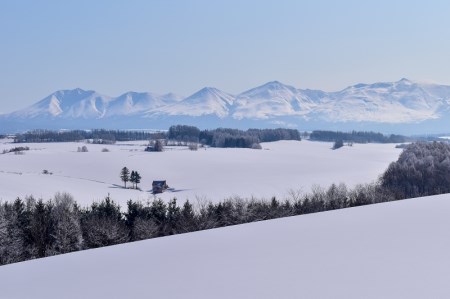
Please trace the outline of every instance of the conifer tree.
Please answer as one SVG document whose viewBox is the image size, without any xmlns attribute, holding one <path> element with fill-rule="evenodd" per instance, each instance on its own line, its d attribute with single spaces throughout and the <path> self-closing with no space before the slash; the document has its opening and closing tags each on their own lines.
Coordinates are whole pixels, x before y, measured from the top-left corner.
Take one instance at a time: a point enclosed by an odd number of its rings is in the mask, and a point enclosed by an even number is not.
<svg viewBox="0 0 450 299">
<path fill-rule="evenodd" d="M 134 180 L 135 186 L 136 189 L 137 187 L 137 185 L 141 182 L 141 178 L 140 174 L 136 171 L 135 172 L 135 180 L 134 178 L 135 182 Z"/>
<path fill-rule="evenodd" d="M 130 175 L 130 177 L 129 181 L 133 183 L 133 188 L 136 189 L 137 189 L 137 184 L 139 184 L 141 179 L 141 177 L 139 173 L 138 172 L 133 170 Z"/>
<path fill-rule="evenodd" d="M 130 179 L 129 179 L 132 184 L 133 184 L 133 187 L 135 190 L 136 186 L 135 188 L 136 184 L 136 172 L 133 170 L 132 170 L 130 175 Z"/>
<path fill-rule="evenodd" d="M 121 180 L 124 182 L 124 186 L 126 189 L 126 184 L 129 180 L 130 182 L 130 173 L 127 167 L 123 167 L 121 171 L 120 176 Z"/>
</svg>

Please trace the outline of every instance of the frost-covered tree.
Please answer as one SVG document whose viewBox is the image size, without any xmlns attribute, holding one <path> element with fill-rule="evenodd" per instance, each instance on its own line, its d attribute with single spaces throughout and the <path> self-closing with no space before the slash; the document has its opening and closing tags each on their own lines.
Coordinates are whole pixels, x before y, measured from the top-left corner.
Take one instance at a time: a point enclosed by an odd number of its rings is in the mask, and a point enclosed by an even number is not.
<svg viewBox="0 0 450 299">
<path fill-rule="evenodd" d="M 133 229 L 133 236 L 134 240 L 142 240 L 157 237 L 159 232 L 159 227 L 154 220 L 150 218 L 138 217 L 135 221 Z"/>
<path fill-rule="evenodd" d="M 197 230 L 196 216 L 193 207 L 191 203 L 187 200 L 182 207 L 179 222 L 179 231 L 180 233 L 189 232 Z"/>
<path fill-rule="evenodd" d="M 172 235 L 177 233 L 180 225 L 180 221 L 181 211 L 179 206 L 177 206 L 177 202 L 176 197 L 169 202 L 169 203 L 167 207 L 167 213 L 165 229 L 165 233 L 168 235 Z"/>
<path fill-rule="evenodd" d="M 0 204 L 0 265 L 4 264 L 7 262 L 5 261 L 8 248 L 8 221 L 6 215 L 5 206 L 2 204 Z"/>
<path fill-rule="evenodd" d="M 108 196 L 101 202 L 92 204 L 91 209 L 85 210 L 82 216 L 82 226 L 84 242 L 87 248 L 95 248 L 127 242 L 129 234 L 120 210 L 120 206 L 113 201 Z"/>
<path fill-rule="evenodd" d="M 45 204 L 43 200 L 39 200 L 34 204 L 30 217 L 30 232 L 32 244 L 32 254 L 36 257 L 43 257 L 47 256 L 47 252 L 50 248 L 54 240 L 53 237 L 53 226 L 51 214 L 52 210 L 52 204 L 50 203 Z"/>
<path fill-rule="evenodd" d="M 66 253 L 79 250 L 82 248 L 82 233 L 80 221 L 80 213 L 76 203 L 71 195 L 67 193 L 57 193 L 54 197 L 54 205 L 51 211 L 51 217 L 53 225 L 53 234 L 54 242 L 51 250 L 55 253 Z"/>
</svg>

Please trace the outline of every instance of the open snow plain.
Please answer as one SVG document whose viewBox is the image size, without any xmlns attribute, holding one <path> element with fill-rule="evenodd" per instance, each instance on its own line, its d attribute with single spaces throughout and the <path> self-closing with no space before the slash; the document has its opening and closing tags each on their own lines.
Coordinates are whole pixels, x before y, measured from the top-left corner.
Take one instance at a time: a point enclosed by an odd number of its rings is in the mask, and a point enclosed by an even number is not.
<svg viewBox="0 0 450 299">
<path fill-rule="evenodd" d="M 450 298 L 450 241 L 448 230 L 450 223 L 450 194 L 298 216 L 149 240 L 74 253 L 8 265 L 0 267 L 0 297 L 12 299 L 33 298 L 106 298 L 259 298 L 366 298 Z"/>
<path fill-rule="evenodd" d="M 401 151 L 392 144 L 355 144 L 351 147 L 346 146 L 338 150 L 331 150 L 332 143 L 304 141 L 282 141 L 262 144 L 264 150 L 210 148 L 191 151 L 186 148 L 168 148 L 162 153 L 144 152 L 146 142 L 124 142 L 111 145 L 100 145 L 81 143 L 47 143 L 13 144 L 9 139 L 2 139 L 0 143 L 0 152 L 19 146 L 27 146 L 31 149 L 20 156 L 13 153 L 0 154 L 0 200 L 13 200 L 17 197 L 32 195 L 38 198 L 49 199 L 57 192 L 68 192 L 82 205 L 88 205 L 110 194 L 112 199 L 124 205 L 128 199 L 139 200 L 153 199 L 151 185 L 153 180 L 166 180 L 171 190 L 157 196 L 167 201 L 175 196 L 180 202 L 189 199 L 195 203 L 197 199 L 219 201 L 231 196 L 267 198 L 275 196 L 281 199 L 287 197 L 290 190 L 307 192 L 315 184 L 326 187 L 332 183 L 345 182 L 349 187 L 359 183 L 368 183 L 376 179 L 387 167 L 389 163 L 397 159 Z M 125 166 L 142 174 L 142 180 L 140 185 L 141 191 L 122 188 L 122 183 L 119 177 L 120 169 Z M 86 145 L 89 152 L 77 152 L 77 148 Z M 43 174 L 43 170 L 47 170 L 53 174 Z M 106 147 L 110 152 L 101 152 Z"/>
</svg>

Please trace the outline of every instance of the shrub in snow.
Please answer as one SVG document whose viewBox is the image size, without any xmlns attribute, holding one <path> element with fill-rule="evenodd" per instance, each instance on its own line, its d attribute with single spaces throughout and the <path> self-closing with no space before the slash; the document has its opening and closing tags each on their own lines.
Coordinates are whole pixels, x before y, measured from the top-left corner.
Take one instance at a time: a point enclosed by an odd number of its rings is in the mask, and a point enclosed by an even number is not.
<svg viewBox="0 0 450 299">
<path fill-rule="evenodd" d="M 253 143 L 251 148 L 254 149 L 262 149 L 262 146 L 258 143 Z"/>
<path fill-rule="evenodd" d="M 78 147 L 77 152 L 88 152 L 88 148 L 85 146 L 81 146 L 83 147 Z"/>
<path fill-rule="evenodd" d="M 190 143 L 188 146 L 189 150 L 193 151 L 197 151 L 198 149 L 198 144 L 196 143 Z"/>
<path fill-rule="evenodd" d="M 334 149 L 335 150 L 340 148 L 344 146 L 343 140 L 341 139 L 337 140 L 336 140 L 334 144 L 332 149 Z"/>
<path fill-rule="evenodd" d="M 164 150 L 164 146 L 163 141 L 158 139 L 159 140 L 154 140 L 150 141 L 148 146 L 146 147 L 145 151 L 154 152 L 162 152 Z"/>
</svg>

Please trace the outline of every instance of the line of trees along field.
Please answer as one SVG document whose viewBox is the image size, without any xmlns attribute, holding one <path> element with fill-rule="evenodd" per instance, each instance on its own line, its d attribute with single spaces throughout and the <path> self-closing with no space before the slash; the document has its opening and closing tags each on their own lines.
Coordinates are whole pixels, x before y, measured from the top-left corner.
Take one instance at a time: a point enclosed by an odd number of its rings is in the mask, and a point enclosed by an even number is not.
<svg viewBox="0 0 450 299">
<path fill-rule="evenodd" d="M 283 140 L 301 140 L 300 132 L 295 129 L 286 129 L 282 128 L 274 129 L 249 129 L 245 131 L 236 129 L 225 128 L 221 128 L 210 130 L 200 130 L 193 126 L 177 125 L 170 127 L 167 136 L 168 140 L 174 140 L 188 142 L 196 142 L 213 147 L 254 148 L 261 142 L 269 142 Z"/>
<path fill-rule="evenodd" d="M 20 134 L 17 134 L 14 139 L 14 142 L 19 143 L 29 143 L 52 142 L 73 142 L 87 140 L 93 140 L 94 143 L 114 143 L 117 141 L 127 141 L 146 140 L 160 138 L 164 138 L 166 134 L 158 132 L 135 131 L 113 130 L 96 129 L 92 130 L 76 130 L 62 131 L 40 130 L 35 130 Z"/>
<path fill-rule="evenodd" d="M 109 196 L 100 202 L 81 208 L 69 194 L 58 193 L 49 201 L 38 200 L 30 197 L 0 204 L 0 264 L 5 264 L 81 250 L 164 236 L 277 218 L 385 202 L 420 196 L 432 195 L 450 192 L 450 144 L 435 142 L 410 144 L 405 148 L 397 161 L 392 163 L 377 183 L 360 185 L 350 189 L 343 184 L 337 185 L 333 184 L 327 188 L 316 187 L 308 194 L 292 191 L 287 199 L 281 200 L 274 197 L 270 200 L 231 198 L 218 203 L 204 202 L 193 205 L 187 200 L 180 206 L 175 198 L 168 203 L 158 199 L 144 203 L 130 200 L 124 212 Z"/>
<path fill-rule="evenodd" d="M 337 131 L 327 131 L 315 130 L 310 135 L 310 140 L 319 141 L 334 142 L 339 140 L 343 142 L 364 143 L 401 143 L 411 141 L 411 139 L 405 136 L 392 134 L 390 135 L 383 135 L 382 133 L 362 131 L 343 132 Z"/>
<path fill-rule="evenodd" d="M 17 135 L 14 140 L 16 143 L 35 142 L 69 142 L 86 140 L 90 140 L 94 143 L 102 143 L 109 144 L 118 141 L 153 140 L 159 140 L 163 139 L 187 143 L 199 143 L 214 147 L 230 147 L 251 148 L 257 145 L 261 142 L 266 142 L 282 140 L 301 140 L 300 131 L 293 129 L 250 129 L 245 131 L 236 129 L 222 128 L 211 130 L 201 130 L 194 126 L 180 125 L 171 126 L 167 132 L 153 132 L 131 131 L 109 130 L 95 130 L 85 131 L 81 130 L 67 131 L 59 131 L 37 130 Z"/>
</svg>

